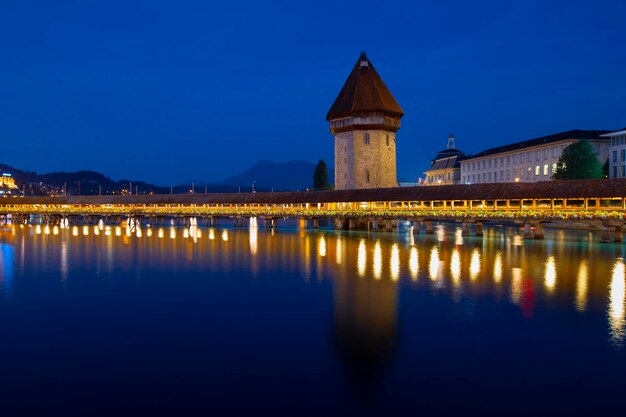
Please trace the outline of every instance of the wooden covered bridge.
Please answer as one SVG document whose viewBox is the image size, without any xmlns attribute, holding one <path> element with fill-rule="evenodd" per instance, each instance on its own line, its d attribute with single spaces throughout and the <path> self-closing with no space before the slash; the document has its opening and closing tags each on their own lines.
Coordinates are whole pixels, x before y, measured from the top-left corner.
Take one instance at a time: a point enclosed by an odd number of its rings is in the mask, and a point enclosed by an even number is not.
<svg viewBox="0 0 626 417">
<path fill-rule="evenodd" d="M 235 218 L 235 224 L 243 224 L 248 217 L 259 217 L 274 226 L 276 219 L 291 217 L 314 223 L 321 218 L 333 218 L 337 228 L 376 228 L 388 225 L 395 220 L 425 222 L 427 230 L 432 221 L 452 221 L 462 223 L 472 223 L 481 228 L 482 222 L 515 222 L 537 226 L 544 222 L 564 221 L 573 222 L 594 222 L 600 226 L 620 232 L 626 220 L 626 179 L 605 179 L 601 180 L 550 181 L 535 183 L 507 183 L 409 187 L 331 191 L 255 193 L 183 194 L 44 197 L 21 197 L 0 199 L 0 221 L 11 216 L 14 222 L 23 222 L 36 216 L 46 222 L 54 223 L 67 219 L 71 222 L 90 223 L 94 221 L 117 222 L 125 219 L 153 223 L 157 223 L 167 218 L 182 220 L 196 218 L 205 219 L 212 224 L 217 218 Z"/>
</svg>

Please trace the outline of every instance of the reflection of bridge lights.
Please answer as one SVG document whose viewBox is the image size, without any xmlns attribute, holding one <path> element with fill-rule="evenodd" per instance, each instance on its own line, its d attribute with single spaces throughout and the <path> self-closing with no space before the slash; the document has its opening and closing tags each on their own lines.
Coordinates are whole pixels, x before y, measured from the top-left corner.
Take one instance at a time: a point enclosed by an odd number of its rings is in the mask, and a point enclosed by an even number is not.
<svg viewBox="0 0 626 417">
<path fill-rule="evenodd" d="M 229 237 L 228 235 L 228 231 L 227 230 L 223 230 L 222 235 L 222 237 L 221 235 L 223 241 L 228 241 Z"/>
<path fill-rule="evenodd" d="M 147 237 L 152 237 L 153 233 L 152 229 L 150 228 L 148 228 L 146 233 Z"/>
<path fill-rule="evenodd" d="M 338 237 L 336 240 L 336 255 L 335 253 L 336 258 L 336 262 L 337 264 L 341 264 L 342 262 L 342 242 L 340 238 Z"/>
<path fill-rule="evenodd" d="M 185 228 L 183 231 L 183 238 L 189 238 L 189 230 Z"/>
<path fill-rule="evenodd" d="M 136 232 L 136 236 L 137 238 L 141 238 L 142 236 L 142 229 L 138 227 L 137 226 Z"/>
<path fill-rule="evenodd" d="M 89 234 L 89 227 L 87 226 L 83 226 L 83 227 L 82 231 L 84 236 L 88 236 Z"/>
<path fill-rule="evenodd" d="M 48 224 L 46 224 L 44 228 L 44 233 L 45 235 L 49 235 L 50 233 L 50 228 Z"/>
<path fill-rule="evenodd" d="M 115 226 L 115 235 L 117 236 L 121 236 L 122 234 L 121 227 L 117 226 L 116 228 Z"/>
<path fill-rule="evenodd" d="M 579 268 L 577 279 L 576 288 L 576 307 L 578 311 L 585 311 L 587 302 L 588 282 L 588 269 L 587 265 L 585 261 L 581 261 Z"/>
<path fill-rule="evenodd" d="M 252 255 L 256 255 L 258 251 L 258 228 L 256 227 L 250 227 L 249 232 L 249 241 L 250 251 Z"/>
<path fill-rule="evenodd" d="M 130 226 L 127 225 L 125 230 L 125 234 L 128 238 L 129 237 L 133 234 L 132 233 Z"/>
<path fill-rule="evenodd" d="M 473 280 L 477 278 L 481 268 L 481 262 L 479 249 L 475 248 L 472 253 L 470 265 L 470 278 Z"/>
<path fill-rule="evenodd" d="M 375 279 L 381 279 L 382 275 L 382 251 L 381 246 L 379 241 L 377 241 L 375 245 L 374 251 L 373 268 L 373 274 Z"/>
<path fill-rule="evenodd" d="M 158 238 L 162 239 L 163 237 L 164 239 L 164 230 L 161 226 L 161 228 L 159 228 L 157 234 Z"/>
<path fill-rule="evenodd" d="M 624 305 L 626 294 L 625 272 L 625 268 L 623 259 L 618 259 L 613 267 L 609 295 L 609 301 L 608 312 L 609 322 L 611 329 L 611 340 L 617 345 L 621 346 L 623 342 L 625 321 L 624 318 L 625 314 Z"/>
<path fill-rule="evenodd" d="M 430 256 L 429 267 L 429 273 L 431 280 L 436 281 L 439 277 L 440 270 L 441 266 L 441 262 L 439 258 L 439 250 L 435 245 L 431 250 Z"/>
<path fill-rule="evenodd" d="M 60 230 L 58 226 L 55 225 L 53 228 L 53 235 L 55 235 L 55 236 L 59 234 L 59 230 Z"/>
<path fill-rule="evenodd" d="M 397 243 L 392 244 L 391 255 L 390 265 L 391 273 L 391 279 L 398 282 L 400 271 L 399 249 Z"/>
<path fill-rule="evenodd" d="M 326 242 L 324 236 L 322 235 L 319 240 L 319 245 L 318 252 L 321 257 L 325 257 L 326 255 Z"/>
<path fill-rule="evenodd" d="M 174 227 L 170 227 L 170 239 L 175 239 L 176 237 L 176 229 Z"/>
<path fill-rule="evenodd" d="M 72 235 L 74 236 L 78 236 L 79 234 L 78 227 L 76 226 L 75 225 L 72 229 Z"/>
<path fill-rule="evenodd" d="M 522 272 L 523 272 L 521 268 L 512 268 L 511 295 L 511 301 L 516 304 L 520 304 L 522 293 Z"/>
<path fill-rule="evenodd" d="M 464 241 L 463 234 L 463 230 L 460 228 L 456 228 L 455 233 L 455 245 L 463 245 Z"/>
<path fill-rule="evenodd" d="M 95 234 L 96 236 L 99 235 L 100 231 L 101 230 L 97 227 L 99 226 L 94 226 L 93 229 L 94 236 Z"/>
<path fill-rule="evenodd" d="M 452 280 L 455 286 L 457 286 L 460 284 L 461 270 L 461 266 L 460 255 L 458 249 L 454 249 L 452 255 L 451 259 L 450 268 Z"/>
<path fill-rule="evenodd" d="M 212 227 L 209 231 L 209 236 L 208 234 L 209 240 L 214 240 L 215 238 L 215 233 L 213 228 Z"/>
<path fill-rule="evenodd" d="M 419 272 L 419 266 L 418 251 L 416 247 L 411 247 L 410 252 L 409 265 L 409 269 L 411 276 L 413 280 L 417 280 Z"/>
<path fill-rule="evenodd" d="M 366 251 L 365 242 L 362 238 L 359 243 L 358 249 L 357 262 L 357 266 L 358 274 L 363 277 L 365 275 L 366 269 L 366 256 L 367 258 Z"/>
<path fill-rule="evenodd" d="M 547 290 L 551 292 L 555 288 L 557 276 L 556 273 L 556 269 L 555 260 L 554 256 L 549 256 L 546 261 L 545 266 L 545 270 L 544 283 Z"/>
<path fill-rule="evenodd" d="M 35 229 L 35 233 L 38 234 L 38 235 L 42 233 L 42 230 L 41 225 L 36 225 Z"/>
<path fill-rule="evenodd" d="M 496 254 L 494 262 L 494 267 L 493 276 L 494 280 L 496 283 L 500 283 L 502 278 L 503 271 L 502 258 L 502 254 L 499 250 Z"/>
</svg>

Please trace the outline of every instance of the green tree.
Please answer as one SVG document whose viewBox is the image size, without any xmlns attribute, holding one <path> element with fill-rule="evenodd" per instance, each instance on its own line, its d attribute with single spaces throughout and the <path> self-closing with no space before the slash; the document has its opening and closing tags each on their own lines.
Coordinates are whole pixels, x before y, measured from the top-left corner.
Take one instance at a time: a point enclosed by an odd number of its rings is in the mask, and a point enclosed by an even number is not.
<svg viewBox="0 0 626 417">
<path fill-rule="evenodd" d="M 564 179 L 590 179 L 603 178 L 602 167 L 590 143 L 586 140 L 581 140 L 571 144 L 564 149 L 557 164 L 556 170 L 552 176 L 553 179 L 561 180 Z"/>
<path fill-rule="evenodd" d="M 609 160 L 607 159 L 602 167 L 603 178 L 608 178 L 609 176 Z"/>
<path fill-rule="evenodd" d="M 314 172 L 313 178 L 314 190 L 323 190 L 328 188 L 328 177 L 327 166 L 324 160 L 319 160 Z"/>
</svg>

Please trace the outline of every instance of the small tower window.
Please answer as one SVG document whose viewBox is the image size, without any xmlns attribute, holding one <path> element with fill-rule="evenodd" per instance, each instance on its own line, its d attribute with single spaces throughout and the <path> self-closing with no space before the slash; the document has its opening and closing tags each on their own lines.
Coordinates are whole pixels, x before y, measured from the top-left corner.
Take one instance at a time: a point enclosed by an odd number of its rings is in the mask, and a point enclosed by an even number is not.
<svg viewBox="0 0 626 417">
<path fill-rule="evenodd" d="M 388 146 L 390 145 L 389 134 L 386 134 L 386 145 Z"/>
<path fill-rule="evenodd" d="M 370 177 L 369 170 L 366 169 L 365 172 L 365 182 L 368 183 L 370 182 Z"/>
<path fill-rule="evenodd" d="M 365 133 L 364 136 L 364 143 L 365 145 L 369 145 L 370 143 L 370 138 L 369 133 Z"/>
</svg>

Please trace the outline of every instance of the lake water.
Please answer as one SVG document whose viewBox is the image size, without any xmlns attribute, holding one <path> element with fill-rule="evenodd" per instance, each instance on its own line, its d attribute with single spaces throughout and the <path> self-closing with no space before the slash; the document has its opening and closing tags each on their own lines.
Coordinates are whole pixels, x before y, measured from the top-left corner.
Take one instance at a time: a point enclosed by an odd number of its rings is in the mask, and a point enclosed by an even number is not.
<svg viewBox="0 0 626 417">
<path fill-rule="evenodd" d="M 626 409 L 625 244 L 602 244 L 593 233 L 547 229 L 545 240 L 522 240 L 511 228 L 488 228 L 483 238 L 455 236 L 450 226 L 434 235 L 387 233 L 210 228 L 140 228 L 81 226 L 65 229 L 45 225 L 0 226 L 0 409 L 3 415 L 173 415 L 448 415 L 452 413 L 495 415 L 621 415 Z"/>
</svg>

